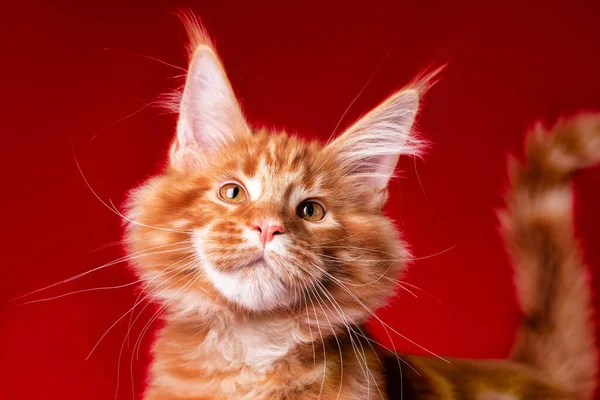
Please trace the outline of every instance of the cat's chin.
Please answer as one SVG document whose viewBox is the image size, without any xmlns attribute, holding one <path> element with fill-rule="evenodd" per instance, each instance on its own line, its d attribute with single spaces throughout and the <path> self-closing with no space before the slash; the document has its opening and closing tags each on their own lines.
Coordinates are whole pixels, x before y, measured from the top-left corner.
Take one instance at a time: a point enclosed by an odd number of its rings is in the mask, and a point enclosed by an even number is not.
<svg viewBox="0 0 600 400">
<path fill-rule="evenodd" d="M 244 261 L 239 263 L 231 272 L 241 272 L 244 270 L 250 270 L 254 268 L 271 268 L 264 256 L 262 250 L 255 255 L 255 256 Z"/>
<path fill-rule="evenodd" d="M 259 258 L 250 264 L 246 264 L 232 271 L 220 271 L 209 262 L 203 263 L 203 270 L 210 281 L 220 294 L 231 302 L 253 312 L 266 312 L 282 308 L 290 307 L 296 300 L 293 294 L 280 279 L 271 266 L 263 258 Z"/>
</svg>

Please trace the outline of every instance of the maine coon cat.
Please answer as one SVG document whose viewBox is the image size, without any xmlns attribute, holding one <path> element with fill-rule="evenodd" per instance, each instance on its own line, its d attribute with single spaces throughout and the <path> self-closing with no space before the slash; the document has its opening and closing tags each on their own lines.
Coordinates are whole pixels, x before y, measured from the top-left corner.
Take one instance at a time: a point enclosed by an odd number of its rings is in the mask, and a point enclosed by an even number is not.
<svg viewBox="0 0 600 400">
<path fill-rule="evenodd" d="M 145 400 L 312 399 L 591 399 L 595 387 L 598 361 L 590 309 L 590 290 L 574 236 L 570 179 L 573 172 L 600 161 L 600 116 L 584 115 L 558 123 L 549 133 L 537 127 L 527 141 L 525 163 L 510 164 L 511 184 L 506 197 L 507 207 L 500 213 L 502 230 L 514 263 L 516 286 L 524 320 L 511 360 L 464 360 L 396 355 L 378 348 L 361 326 L 394 292 L 394 282 L 412 258 L 393 223 L 381 213 L 398 157 L 419 155 L 424 145 L 411 131 L 421 100 L 433 77 L 421 79 L 398 91 L 329 143 L 308 142 L 286 134 L 248 126 L 215 50 L 192 14 L 184 17 L 190 36 L 190 61 L 185 87 L 178 102 L 179 118 L 166 169 L 130 193 L 125 237 L 129 254 L 145 254 L 134 259 L 133 269 L 145 282 L 145 293 L 160 304 L 165 324 L 156 337 Z"/>
</svg>

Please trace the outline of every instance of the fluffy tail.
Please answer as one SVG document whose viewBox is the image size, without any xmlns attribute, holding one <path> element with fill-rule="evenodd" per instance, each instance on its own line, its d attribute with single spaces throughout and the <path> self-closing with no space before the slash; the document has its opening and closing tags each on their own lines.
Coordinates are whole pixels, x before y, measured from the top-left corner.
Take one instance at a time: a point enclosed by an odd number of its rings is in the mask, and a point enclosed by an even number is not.
<svg viewBox="0 0 600 400">
<path fill-rule="evenodd" d="M 588 274 L 574 235 L 572 179 L 573 172 L 600 162 L 600 115 L 583 114 L 571 119 L 559 121 L 549 132 L 538 126 L 528 135 L 525 164 L 510 159 L 510 188 L 507 195 L 506 209 L 500 212 L 501 227 L 514 267 L 517 295 L 524 317 L 512 358 L 541 372 L 572 393 L 576 399 L 592 399 L 598 370 L 598 351 L 596 345 Z"/>
</svg>

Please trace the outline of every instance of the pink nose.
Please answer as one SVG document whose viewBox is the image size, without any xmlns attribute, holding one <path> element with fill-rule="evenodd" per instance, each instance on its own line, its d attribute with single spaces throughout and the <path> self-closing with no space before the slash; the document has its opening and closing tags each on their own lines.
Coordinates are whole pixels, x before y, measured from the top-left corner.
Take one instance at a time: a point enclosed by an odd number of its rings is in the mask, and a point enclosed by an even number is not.
<svg viewBox="0 0 600 400">
<path fill-rule="evenodd" d="M 263 245 L 265 245 L 272 241 L 272 240 L 275 235 L 284 233 L 285 229 L 282 225 L 264 222 L 260 223 L 255 223 L 254 226 L 255 229 L 260 232 L 260 240 Z"/>
</svg>

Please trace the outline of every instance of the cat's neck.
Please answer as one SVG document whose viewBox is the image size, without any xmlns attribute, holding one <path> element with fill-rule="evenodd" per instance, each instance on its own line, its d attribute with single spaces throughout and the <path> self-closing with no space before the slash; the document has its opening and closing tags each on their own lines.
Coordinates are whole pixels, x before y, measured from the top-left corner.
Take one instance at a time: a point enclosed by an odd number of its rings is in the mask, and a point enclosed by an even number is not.
<svg viewBox="0 0 600 400">
<path fill-rule="evenodd" d="M 177 345 L 182 354 L 199 362 L 210 360 L 214 367 L 226 370 L 237 368 L 249 367 L 258 371 L 266 371 L 278 361 L 284 358 L 300 346 L 311 345 L 316 338 L 312 336 L 310 328 L 306 325 L 306 321 L 296 316 L 258 316 L 238 315 L 226 312 L 220 313 L 211 312 L 198 319 L 198 313 L 194 316 L 166 316 L 165 321 L 165 333 L 171 335 L 176 334 L 179 338 Z"/>
</svg>

